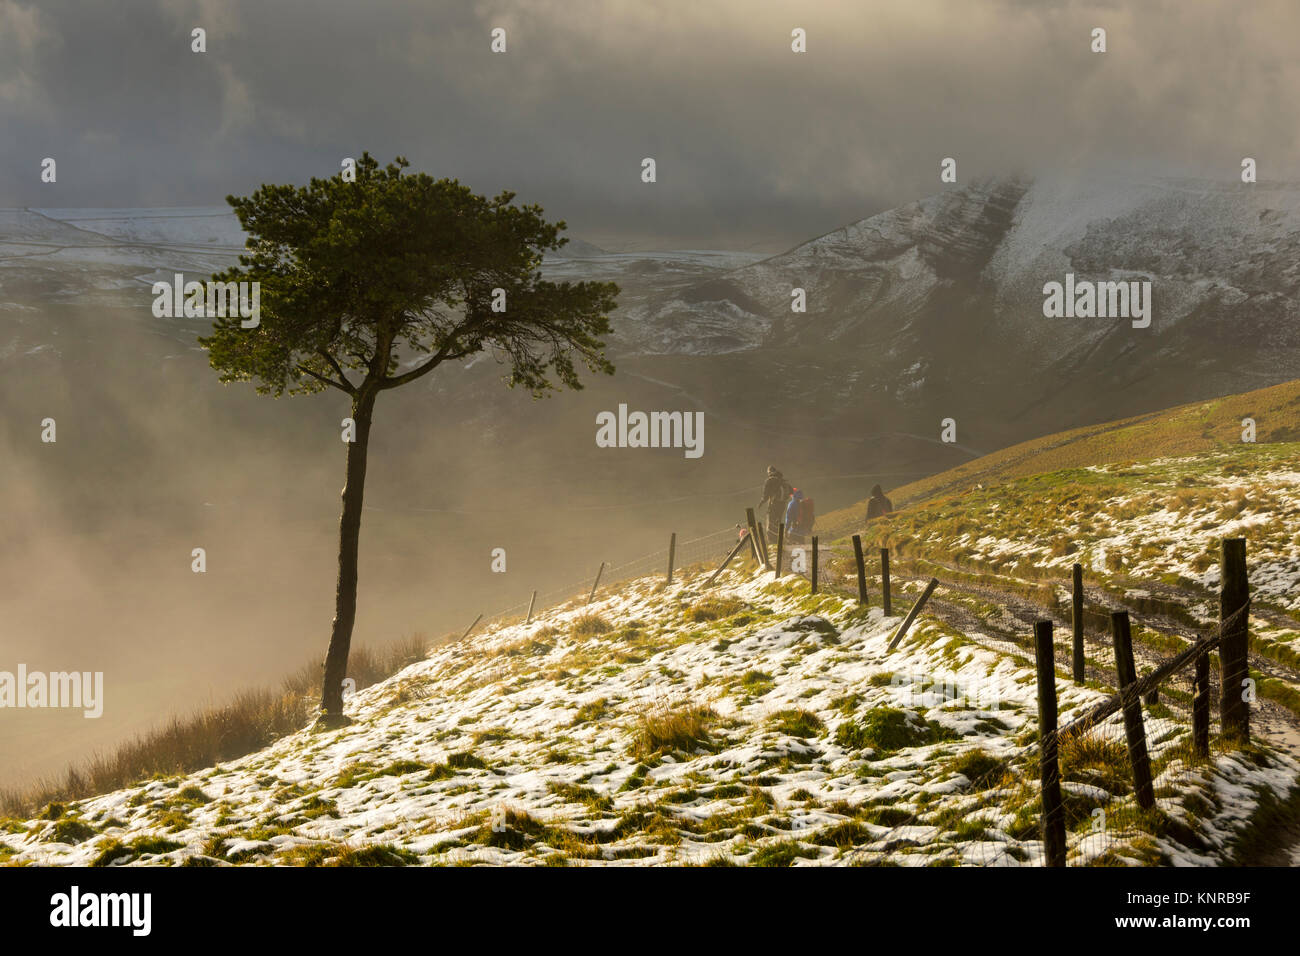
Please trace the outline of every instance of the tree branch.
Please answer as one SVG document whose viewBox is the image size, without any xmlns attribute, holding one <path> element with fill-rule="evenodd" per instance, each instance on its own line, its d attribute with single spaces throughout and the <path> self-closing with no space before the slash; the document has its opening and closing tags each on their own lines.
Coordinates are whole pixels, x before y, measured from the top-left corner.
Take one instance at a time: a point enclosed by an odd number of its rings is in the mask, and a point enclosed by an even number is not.
<svg viewBox="0 0 1300 956">
<path fill-rule="evenodd" d="M 335 372 L 340 380 L 351 388 L 354 388 L 339 364 L 331 354 L 325 350 L 318 350 L 318 352 L 328 363 Z"/>
<path fill-rule="evenodd" d="M 454 352 L 448 351 L 449 342 L 425 363 L 401 375 L 381 378 L 379 387 L 385 390 L 403 385 L 422 377 L 444 361 L 458 359 L 473 353 L 476 349 L 469 347 Z"/>
<path fill-rule="evenodd" d="M 303 365 L 298 365 L 297 369 L 328 385 L 332 386 L 346 393 L 351 396 L 355 396 L 356 392 L 355 388 L 349 384 L 344 384 L 326 376 L 322 375 Z"/>
</svg>

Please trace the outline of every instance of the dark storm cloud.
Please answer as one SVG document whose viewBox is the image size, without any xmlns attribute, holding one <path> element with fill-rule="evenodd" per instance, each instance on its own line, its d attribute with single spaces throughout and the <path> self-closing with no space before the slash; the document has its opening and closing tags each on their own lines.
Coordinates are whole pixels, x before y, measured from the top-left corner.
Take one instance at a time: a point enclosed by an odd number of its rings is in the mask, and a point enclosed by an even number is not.
<svg viewBox="0 0 1300 956">
<path fill-rule="evenodd" d="M 1300 31 L 1300 8 L 1290 3 L 1149 2 L 1140 5 L 1000 2 L 794 3 L 588 3 L 566 0 L 498 3 L 288 0 L 187 0 L 90 4 L 65 0 L 0 0 L 0 205 L 95 206 L 213 204 L 265 181 L 295 181 L 336 172 L 340 158 L 368 149 L 383 160 L 404 153 L 419 170 L 457 177 L 483 193 L 509 188 L 569 222 L 571 233 L 600 241 L 704 241 L 777 247 L 937 189 L 939 159 L 957 157 L 960 178 L 1088 164 L 1231 178 L 1243 155 L 1258 158 L 1262 176 L 1295 175 L 1298 142 L 1294 102 L 1300 65 L 1289 44 Z M 58 159 L 59 183 L 41 185 L 38 164 L 45 155 Z M 1088 37 L 1094 25 L 1107 28 L 1109 53 L 1092 55 Z M 496 25 L 508 30 L 508 53 L 489 53 L 489 31 Z M 189 32 L 196 25 L 208 30 L 208 53 L 191 54 Z M 658 161 L 658 184 L 640 183 L 640 160 L 649 155 Z M 807 29 L 808 54 L 790 53 L 791 28 Z"/>
</svg>

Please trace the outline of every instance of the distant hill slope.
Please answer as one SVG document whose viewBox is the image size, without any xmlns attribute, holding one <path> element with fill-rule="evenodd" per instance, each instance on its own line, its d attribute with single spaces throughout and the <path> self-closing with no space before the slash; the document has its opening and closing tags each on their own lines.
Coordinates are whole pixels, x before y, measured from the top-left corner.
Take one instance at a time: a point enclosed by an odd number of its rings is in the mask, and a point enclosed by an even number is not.
<svg viewBox="0 0 1300 956">
<path fill-rule="evenodd" d="M 887 491 L 895 509 L 918 505 L 936 497 L 962 493 L 982 484 L 996 495 L 996 488 L 1018 477 L 1139 460 L 1188 456 L 1242 445 L 1242 420 L 1251 417 L 1256 423 L 1256 442 L 1261 444 L 1300 441 L 1300 379 L 1275 386 L 1066 431 L 1015 444 L 937 474 Z M 827 514 L 818 521 L 827 534 L 846 534 L 861 527 L 866 509 L 866 500 Z"/>
<path fill-rule="evenodd" d="M 824 516 L 819 539 L 839 565 L 853 560 L 842 536 L 860 532 L 868 561 L 868 593 L 879 594 L 877 549 L 889 548 L 894 581 L 918 582 L 937 577 L 942 586 L 928 610 L 952 620 L 976 620 L 1011 643 L 1023 642 L 1037 620 L 1053 619 L 1068 645 L 1073 614 L 1071 587 L 1072 565 L 1082 566 L 1085 636 L 1103 667 L 1109 658 L 1111 613 L 1122 609 L 1133 615 L 1135 643 L 1151 664 L 1208 632 L 1219 621 L 1220 553 L 1224 538 L 1245 538 L 1251 595 L 1249 667 L 1259 697 L 1254 721 L 1261 737 L 1300 754 L 1300 545 L 1295 534 L 1300 508 L 1300 381 L 1051 436 L 1024 443 L 892 491 L 895 513 L 865 523 L 865 503 Z M 1257 442 L 1241 441 L 1242 418 L 1257 421 Z"/>
</svg>

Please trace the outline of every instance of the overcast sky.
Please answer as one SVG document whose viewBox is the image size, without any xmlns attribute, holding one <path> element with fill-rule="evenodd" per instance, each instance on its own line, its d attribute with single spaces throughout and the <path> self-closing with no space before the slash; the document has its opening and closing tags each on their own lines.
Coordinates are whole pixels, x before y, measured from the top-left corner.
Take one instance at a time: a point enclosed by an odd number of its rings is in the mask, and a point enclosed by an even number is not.
<svg viewBox="0 0 1300 956">
<path fill-rule="evenodd" d="M 492 193 L 506 187 L 569 223 L 569 234 L 612 247 L 691 245 L 776 250 L 940 188 L 939 162 L 955 156 L 959 178 L 1080 167 L 1234 178 L 1244 155 L 1258 159 L 1261 178 L 1299 179 L 1300 3 L 1167 0 L 1114 4 L 997 0 L 796 2 L 510 0 L 119 0 L 0 0 L 0 206 L 214 205 L 266 182 L 297 182 L 338 171 L 340 158 L 368 150 L 383 161 L 402 153 L 419 169 Z M 642 184 L 639 163 L 649 155 L 658 163 L 658 183 Z M 1108 53 L 1090 53 L 1091 29 L 1107 28 Z M 40 162 L 56 157 L 58 183 L 40 183 Z M 490 30 L 507 29 L 507 53 L 490 53 Z M 207 53 L 191 53 L 190 30 L 207 29 Z M 790 52 L 794 27 L 807 30 L 807 54 Z"/>
</svg>

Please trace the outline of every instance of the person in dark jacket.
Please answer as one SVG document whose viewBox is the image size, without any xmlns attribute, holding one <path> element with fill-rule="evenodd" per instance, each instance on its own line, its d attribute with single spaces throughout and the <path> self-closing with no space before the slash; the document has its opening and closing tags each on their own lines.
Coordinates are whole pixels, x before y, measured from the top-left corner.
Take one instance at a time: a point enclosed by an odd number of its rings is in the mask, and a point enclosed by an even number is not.
<svg viewBox="0 0 1300 956">
<path fill-rule="evenodd" d="M 769 464 L 766 480 L 763 487 L 763 497 L 758 506 L 760 510 L 766 506 L 767 512 L 767 527 L 768 533 L 775 535 L 779 525 L 784 519 L 787 503 L 793 489 L 779 471 Z"/>
<path fill-rule="evenodd" d="M 869 500 L 866 517 L 868 521 L 892 512 L 892 503 L 884 494 L 881 487 L 878 483 L 872 490 L 872 496 Z"/>
</svg>

